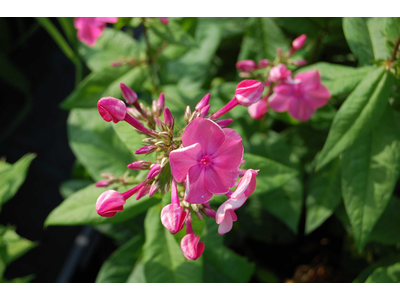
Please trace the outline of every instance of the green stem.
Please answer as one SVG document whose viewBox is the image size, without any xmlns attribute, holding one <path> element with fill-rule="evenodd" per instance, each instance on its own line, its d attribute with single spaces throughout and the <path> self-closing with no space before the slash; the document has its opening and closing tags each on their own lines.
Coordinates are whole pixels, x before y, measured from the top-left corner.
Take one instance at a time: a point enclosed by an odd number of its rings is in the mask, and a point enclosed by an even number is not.
<svg viewBox="0 0 400 300">
<path fill-rule="evenodd" d="M 397 51 L 400 45 L 400 36 L 399 36 L 396 41 L 390 61 L 393 62 L 395 61 L 396 57 Z"/>
<path fill-rule="evenodd" d="M 154 92 L 157 92 L 158 88 L 156 71 L 153 58 L 151 54 L 151 49 L 146 26 L 145 22 L 145 18 L 142 18 L 143 32 L 145 40 L 146 45 L 146 49 L 148 58 L 148 63 L 150 67 L 150 72 L 152 83 L 154 87 Z"/>
</svg>

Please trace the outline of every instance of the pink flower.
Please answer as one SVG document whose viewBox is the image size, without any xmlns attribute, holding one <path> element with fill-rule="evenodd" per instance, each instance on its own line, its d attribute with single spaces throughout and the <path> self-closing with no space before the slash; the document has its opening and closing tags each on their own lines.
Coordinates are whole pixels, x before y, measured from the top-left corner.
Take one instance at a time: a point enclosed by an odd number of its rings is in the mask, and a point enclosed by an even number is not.
<svg viewBox="0 0 400 300">
<path fill-rule="evenodd" d="M 108 190 L 101 194 L 98 199 L 96 203 L 96 210 L 99 215 L 105 217 L 113 217 L 118 211 L 122 211 L 123 209 L 123 205 L 124 205 L 126 201 L 122 194 L 114 190 Z"/>
<path fill-rule="evenodd" d="M 253 119 L 260 119 L 268 112 L 267 105 L 268 96 L 266 96 L 256 103 L 252 105 L 248 108 L 248 111 L 250 115 Z"/>
<path fill-rule="evenodd" d="M 192 228 L 191 221 L 191 216 L 190 213 L 187 217 L 186 224 L 186 230 L 187 234 L 182 238 L 180 246 L 181 246 L 181 250 L 184 256 L 189 260 L 195 260 L 201 256 L 203 252 L 205 247 L 204 243 L 201 242 L 199 243 L 200 236 L 195 235 Z"/>
<path fill-rule="evenodd" d="M 288 70 L 286 66 L 287 65 L 281 64 L 278 65 L 272 68 L 271 69 L 270 71 L 268 80 L 272 82 L 276 82 L 280 80 L 283 80 L 291 76 L 291 70 Z"/>
<path fill-rule="evenodd" d="M 257 64 L 252 60 L 241 60 L 243 61 L 238 61 L 236 64 L 236 68 L 242 71 L 247 72 L 251 72 L 255 69 L 257 68 Z"/>
<path fill-rule="evenodd" d="M 177 182 L 183 182 L 186 178 L 186 201 L 190 203 L 204 203 L 210 200 L 213 194 L 226 194 L 235 183 L 238 177 L 238 168 L 243 156 L 243 150 L 242 139 L 233 129 L 227 128 L 223 129 L 215 123 L 208 119 L 198 118 L 189 123 L 182 136 L 182 141 L 184 148 L 175 150 L 170 153 L 170 157 L 171 173 Z"/>
<path fill-rule="evenodd" d="M 289 114 L 294 118 L 300 121 L 308 121 L 317 109 L 327 104 L 330 98 L 329 90 L 323 85 L 322 86 L 320 76 L 317 70 L 311 71 L 295 75 L 295 80 L 288 80 L 274 87 L 274 94 L 269 97 L 269 106 L 278 112 L 289 111 Z"/>
<path fill-rule="evenodd" d="M 298 37 L 294 40 L 293 39 L 292 46 L 294 50 L 298 50 L 302 48 L 303 47 L 307 37 L 306 34 L 302 34 L 302 35 Z"/>
<path fill-rule="evenodd" d="M 168 18 L 164 17 L 161 17 L 159 18 L 162 23 L 166 24 L 170 23 L 169 22 Z"/>
<path fill-rule="evenodd" d="M 162 209 L 161 214 L 161 221 L 164 227 L 168 229 L 171 234 L 175 234 L 183 228 L 184 224 L 187 214 L 183 209 L 179 202 L 179 198 L 177 190 L 177 185 L 175 180 L 172 180 L 171 189 L 171 204 L 167 205 Z"/>
<path fill-rule="evenodd" d="M 242 178 L 239 182 L 235 192 L 231 193 L 229 199 L 220 206 L 217 211 L 216 216 L 216 223 L 220 225 L 218 231 L 220 235 L 222 235 L 228 232 L 232 229 L 233 221 L 237 221 L 237 217 L 234 211 L 239 208 L 244 204 L 246 200 L 254 191 L 256 187 L 256 177 L 258 170 L 249 169 Z"/>
<path fill-rule="evenodd" d="M 74 21 L 74 27 L 78 30 L 77 35 L 78 39 L 82 42 L 89 46 L 94 46 L 97 39 L 102 35 L 103 31 L 106 26 L 106 23 L 116 23 L 118 19 L 117 17 L 76 17 Z"/>
</svg>

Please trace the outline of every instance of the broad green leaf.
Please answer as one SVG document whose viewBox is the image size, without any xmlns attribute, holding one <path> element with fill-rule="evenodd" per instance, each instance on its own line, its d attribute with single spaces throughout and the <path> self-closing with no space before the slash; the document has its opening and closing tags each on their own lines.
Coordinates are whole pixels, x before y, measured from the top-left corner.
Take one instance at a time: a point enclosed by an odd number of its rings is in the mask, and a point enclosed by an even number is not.
<svg viewBox="0 0 400 300">
<path fill-rule="evenodd" d="M 308 195 L 306 199 L 306 214 L 305 233 L 308 234 L 320 226 L 325 220 L 331 216 L 341 201 L 340 170 L 340 160 L 336 159 L 316 173 L 310 174 L 308 186 Z"/>
<path fill-rule="evenodd" d="M 318 158 L 317 169 L 321 168 L 337 156 L 343 151 L 354 144 L 356 138 L 367 135 L 378 122 L 388 104 L 388 100 L 391 95 L 391 90 L 394 83 L 394 77 L 389 73 L 384 71 L 384 68 L 378 68 L 367 75 L 345 101 L 338 111 L 334 119 L 324 146 Z"/>
<path fill-rule="evenodd" d="M 362 250 L 375 224 L 385 209 L 389 201 L 399 175 L 400 169 L 400 133 L 397 128 L 391 106 L 387 106 L 386 110 L 376 126 L 371 133 L 358 138 L 355 144 L 342 153 L 342 191 L 345 207 L 351 224 L 354 237 L 360 250 Z"/>
<path fill-rule="evenodd" d="M 163 226 L 160 219 L 161 205 L 157 205 L 150 209 L 147 214 L 145 221 L 145 243 L 143 247 L 143 262 L 145 277 L 148 282 L 168 283 L 179 282 L 201 282 L 202 278 L 202 257 L 194 261 L 189 261 L 184 258 L 179 245 L 172 234 Z"/>
<path fill-rule="evenodd" d="M 371 71 L 374 70 L 374 66 L 367 66 L 356 68 L 340 65 L 327 63 L 323 62 L 320 62 L 315 64 L 304 67 L 296 71 L 296 74 L 302 73 L 308 71 L 314 70 L 318 70 L 321 77 L 322 83 L 328 88 L 331 95 L 336 96 L 348 94 L 352 92 L 363 78 Z"/>
<path fill-rule="evenodd" d="M 313 20 L 315 18 L 303 17 L 278 17 L 274 19 L 279 26 L 288 31 L 299 35 L 303 34 L 307 34 L 307 37 L 314 37 L 318 36 L 323 28 L 318 23 Z"/>
<path fill-rule="evenodd" d="M 238 60 L 251 59 L 258 61 L 265 58 L 274 60 L 277 48 L 281 48 L 284 52 L 288 50 L 290 43 L 287 41 L 285 36 L 279 27 L 272 18 L 265 18 L 253 17 L 248 19 L 245 35 L 244 35 Z"/>
<path fill-rule="evenodd" d="M 251 154 L 245 153 L 244 156 L 245 163 L 242 167 L 246 169 L 251 169 L 260 170 L 257 176 L 257 187 L 254 193 L 255 195 L 267 192 L 275 189 L 280 187 L 285 184 L 291 179 L 297 175 L 297 170 L 293 169 L 282 164 L 267 158 Z"/>
<path fill-rule="evenodd" d="M 60 185 L 59 189 L 60 195 L 65 199 L 77 191 L 93 183 L 93 181 L 92 180 L 84 179 L 72 179 L 70 180 L 65 181 Z"/>
<path fill-rule="evenodd" d="M 400 35 L 400 18 L 398 17 L 387 17 L 385 18 L 384 19 L 384 24 L 383 29 L 384 27 L 384 33 L 388 39 L 389 38 L 394 44 L 396 41 L 398 37 L 399 39 Z M 392 49 L 393 51 L 393 46 Z"/>
<path fill-rule="evenodd" d="M 0 211 L 2 206 L 16 194 L 18 190 L 25 180 L 29 167 L 32 161 L 36 156 L 36 154 L 27 154 L 12 165 L 5 162 L 0 161 Z"/>
<path fill-rule="evenodd" d="M 373 273 L 369 276 L 365 282 L 368 283 L 399 283 L 400 281 L 400 262 L 389 266 L 380 267 L 376 269 L 375 269 Z"/>
<path fill-rule="evenodd" d="M 361 283 L 365 282 L 372 273 L 377 269 L 381 267 L 387 267 L 396 263 L 400 262 L 400 256 L 399 254 L 395 254 L 381 259 L 376 262 L 365 269 L 361 272 L 353 282 L 356 283 Z"/>
<path fill-rule="evenodd" d="M 0 52 L 0 78 L 13 87 L 25 94 L 30 94 L 30 85 L 29 81 L 26 77 L 11 61 L 7 56 Z"/>
<path fill-rule="evenodd" d="M 163 40 L 169 43 L 187 47 L 192 46 L 194 42 L 193 39 L 179 24 L 170 19 L 168 24 L 164 24 L 158 20 L 153 20 L 146 21 L 146 25 L 148 28 L 150 34 L 154 34 L 158 36 Z"/>
<path fill-rule="evenodd" d="M 32 274 L 33 275 L 29 275 L 22 277 L 15 278 L 11 280 L 7 280 L 3 278 L 0 278 L 0 283 L 27 283 L 32 281 L 36 276 Z"/>
<path fill-rule="evenodd" d="M 246 18 L 242 17 L 222 17 L 224 18 L 216 17 L 209 17 L 207 18 L 201 18 L 205 22 L 209 24 L 214 24 L 222 28 L 223 32 L 222 38 L 225 39 L 231 38 L 234 36 L 242 35 L 244 33 L 246 25 Z M 221 48 L 222 47 L 226 46 L 223 44 L 221 44 Z"/>
<path fill-rule="evenodd" d="M 253 274 L 255 268 L 254 264 L 248 262 L 247 258 L 240 256 L 223 244 L 223 237 L 218 234 L 218 226 L 213 219 L 207 218 L 205 221 L 206 225 L 204 229 L 203 234 L 200 240 L 205 243 L 205 249 L 203 255 L 203 282 L 209 283 L 216 282 L 220 283 L 231 282 L 239 283 L 242 282 L 248 282 Z"/>
<path fill-rule="evenodd" d="M 81 163 L 83 164 L 92 177 L 97 181 L 104 179 L 99 175 L 102 173 L 113 173 L 117 176 L 121 176 L 128 170 L 126 166 L 134 160 L 134 157 L 117 135 L 113 129 L 112 125 L 103 120 L 99 114 L 97 109 L 73 109 L 70 113 L 68 120 L 68 129 L 69 143 L 72 150 Z"/>
<path fill-rule="evenodd" d="M 130 240 L 122 246 L 117 249 L 103 264 L 98 274 L 96 279 L 96 283 L 123 283 L 127 281 L 141 253 L 142 248 L 144 241 L 143 236 L 137 235 Z"/>
<path fill-rule="evenodd" d="M 36 243 L 28 240 L 20 236 L 16 233 L 14 229 L 10 228 L 2 228 L 6 231 L 0 236 L 0 244 L 4 244 L 6 246 L 4 261 L 6 265 L 10 264 L 10 263 L 18 258 L 23 255 L 31 249 L 36 246 Z"/>
<path fill-rule="evenodd" d="M 146 279 L 144 272 L 143 259 L 141 258 L 139 258 L 135 265 L 135 266 L 127 280 L 127 283 L 145 283 L 147 282 Z"/>
<path fill-rule="evenodd" d="M 346 39 L 353 54 L 358 58 L 360 65 L 371 64 L 374 59 L 386 59 L 388 54 L 386 50 L 382 33 L 383 27 L 383 18 L 371 18 L 351 17 L 343 18 L 343 29 Z"/>
<path fill-rule="evenodd" d="M 73 194 L 66 199 L 50 213 L 45 222 L 44 226 L 57 225 L 64 225 L 68 226 L 79 225 L 92 225 L 114 223 L 119 223 L 132 218 L 146 211 L 150 207 L 160 202 L 160 195 L 155 195 L 150 198 L 146 196 L 136 201 L 134 196 L 127 200 L 123 211 L 118 213 L 113 217 L 102 217 L 97 214 L 95 206 L 99 195 L 110 188 L 101 188 L 91 185 Z M 133 187 L 134 186 L 128 186 L 120 190 L 121 193 Z"/>
<path fill-rule="evenodd" d="M 110 28 L 106 28 L 93 47 L 88 46 L 80 42 L 79 52 L 89 68 L 93 71 L 99 70 L 109 66 L 111 62 L 118 61 L 135 60 L 139 65 L 141 60 L 145 60 L 145 55 L 143 47 L 133 37 L 122 31 L 118 31 Z"/>
<path fill-rule="evenodd" d="M 108 66 L 101 69 L 94 71 L 82 80 L 70 95 L 61 103 L 61 107 L 65 109 L 78 108 L 88 108 L 97 107 L 98 100 L 103 97 L 110 96 L 122 99 L 122 94 L 120 90 L 120 82 L 124 83 L 132 89 L 136 91 L 143 90 L 143 83 L 148 77 L 148 73 L 144 66 L 130 67 L 132 66 L 108 67 Z"/>
</svg>

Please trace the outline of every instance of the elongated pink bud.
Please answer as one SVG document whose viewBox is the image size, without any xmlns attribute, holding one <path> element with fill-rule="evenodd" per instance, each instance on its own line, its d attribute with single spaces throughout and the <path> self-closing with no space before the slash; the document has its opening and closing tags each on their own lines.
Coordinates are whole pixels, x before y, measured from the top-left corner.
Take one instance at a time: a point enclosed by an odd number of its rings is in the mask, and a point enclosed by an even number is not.
<svg viewBox="0 0 400 300">
<path fill-rule="evenodd" d="M 146 178 L 146 179 L 150 179 L 155 177 L 156 176 L 160 173 L 161 173 L 162 169 L 160 164 L 158 163 L 157 163 L 153 165 L 150 170 Z"/>
<path fill-rule="evenodd" d="M 292 46 L 294 50 L 298 50 L 302 48 L 303 47 L 307 37 L 306 34 L 303 34 L 301 35 L 294 40 L 293 39 Z"/>
<path fill-rule="evenodd" d="M 210 95 L 209 93 L 205 95 L 202 99 L 202 100 L 199 101 L 195 108 L 195 109 L 199 111 L 204 107 L 207 105 L 208 105 L 210 99 Z"/>
<path fill-rule="evenodd" d="M 235 96 L 239 104 L 240 104 L 247 107 L 255 103 L 260 100 L 261 97 L 264 89 L 264 85 L 260 82 L 256 80 L 243 80 L 238 84 L 235 92 Z"/>
<path fill-rule="evenodd" d="M 120 83 L 120 88 L 123 96 L 125 100 L 128 104 L 134 104 L 136 101 L 137 103 L 137 98 L 138 98 L 136 93 L 126 85 L 124 83 Z"/>
<path fill-rule="evenodd" d="M 159 186 L 158 184 L 155 184 L 151 185 L 151 186 L 149 190 L 149 197 L 151 197 L 159 190 Z"/>
<path fill-rule="evenodd" d="M 126 114 L 124 120 L 125 121 L 141 132 L 143 133 L 152 135 L 157 134 L 156 132 L 149 129 L 144 126 L 138 119 L 134 117 L 129 114 Z"/>
<path fill-rule="evenodd" d="M 217 124 L 222 128 L 223 128 L 229 125 L 233 122 L 233 119 L 222 119 L 224 120 L 220 120 L 216 121 Z"/>
<path fill-rule="evenodd" d="M 106 187 L 110 185 L 111 183 L 112 182 L 108 179 L 103 179 L 105 180 L 102 180 L 96 183 L 95 186 L 98 187 Z"/>
<path fill-rule="evenodd" d="M 201 242 L 199 243 L 200 236 L 198 236 L 193 233 L 191 216 L 192 215 L 188 214 L 186 220 L 186 230 L 187 234 L 182 238 L 180 246 L 181 246 L 181 250 L 186 259 L 191 260 L 195 260 L 201 256 L 203 252 L 205 247 L 204 243 Z"/>
<path fill-rule="evenodd" d="M 258 68 L 264 68 L 268 66 L 269 66 L 269 60 L 267 59 L 263 59 L 259 61 L 258 64 Z"/>
<path fill-rule="evenodd" d="M 251 72 L 257 68 L 257 64 L 252 60 L 241 60 L 243 61 L 238 61 L 236 64 L 236 68 L 242 71 L 247 72 Z"/>
<path fill-rule="evenodd" d="M 174 119 L 170 111 L 167 107 L 165 107 L 164 112 L 164 121 L 165 125 L 171 128 L 173 128 L 174 124 Z"/>
<path fill-rule="evenodd" d="M 96 210 L 99 215 L 105 217 L 113 217 L 118 211 L 122 211 L 123 210 L 123 206 L 126 202 L 124 198 L 121 194 L 114 190 L 109 190 L 102 193 L 97 200 L 96 205 Z"/>
<path fill-rule="evenodd" d="M 150 191 L 151 185 L 149 184 L 145 184 L 139 191 L 136 196 L 136 200 L 138 200 L 144 196 Z"/>
<path fill-rule="evenodd" d="M 295 60 L 294 59 L 293 64 L 297 66 L 302 66 L 308 63 L 307 62 L 307 61 L 303 59 L 301 60 Z"/>
<path fill-rule="evenodd" d="M 133 170 L 142 170 L 149 169 L 149 168 L 152 163 L 150 161 L 138 160 L 140 161 L 136 161 L 128 165 L 127 167 Z"/>
<path fill-rule="evenodd" d="M 123 64 L 119 61 L 113 61 L 115 62 L 110 62 L 110 66 L 113 67 L 117 67 L 122 65 Z"/>
<path fill-rule="evenodd" d="M 152 145 L 147 145 L 145 146 L 144 146 L 135 151 L 135 154 L 148 154 L 154 152 L 156 150 L 156 146 Z"/>
<path fill-rule="evenodd" d="M 157 103 L 157 106 L 159 114 L 161 114 L 164 109 L 165 105 L 165 102 L 164 93 L 161 93 L 159 96 Z"/>
<path fill-rule="evenodd" d="M 200 117 L 205 118 L 203 117 L 207 116 L 208 113 L 210 108 L 210 105 L 209 104 L 205 106 L 201 109 L 200 113 Z"/>
<path fill-rule="evenodd" d="M 211 208 L 209 204 L 210 203 L 203 203 L 204 209 L 203 207 L 203 212 L 208 216 L 215 219 L 216 215 L 216 212 L 212 209 Z"/>
<path fill-rule="evenodd" d="M 156 118 L 154 118 L 154 120 L 156 124 L 156 125 L 161 131 L 165 131 L 166 129 L 166 124 L 163 123 L 160 119 Z"/>
<path fill-rule="evenodd" d="M 107 122 L 114 121 L 112 122 L 117 123 L 120 121 L 124 120 L 124 119 L 126 115 L 126 106 L 124 102 L 120 100 L 113 97 L 102 97 L 98 102 L 97 107 L 98 105 L 98 110 L 102 118 Z"/>
<path fill-rule="evenodd" d="M 146 181 L 144 181 L 140 183 L 131 189 L 123 193 L 122 194 L 122 195 L 124 198 L 126 200 L 139 191 L 146 183 Z"/>
<path fill-rule="evenodd" d="M 169 22 L 168 18 L 164 17 L 161 17 L 159 18 L 162 23 L 166 24 L 170 23 Z"/>
</svg>

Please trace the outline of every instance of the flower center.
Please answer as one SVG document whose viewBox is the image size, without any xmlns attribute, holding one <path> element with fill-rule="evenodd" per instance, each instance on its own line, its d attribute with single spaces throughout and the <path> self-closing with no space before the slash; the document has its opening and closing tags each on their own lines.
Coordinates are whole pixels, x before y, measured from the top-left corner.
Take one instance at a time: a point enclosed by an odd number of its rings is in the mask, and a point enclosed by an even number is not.
<svg viewBox="0 0 400 300">
<path fill-rule="evenodd" d="M 211 160 L 209 156 L 205 156 L 201 159 L 200 164 L 205 165 L 209 165 L 207 164 L 211 163 Z"/>
</svg>

